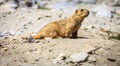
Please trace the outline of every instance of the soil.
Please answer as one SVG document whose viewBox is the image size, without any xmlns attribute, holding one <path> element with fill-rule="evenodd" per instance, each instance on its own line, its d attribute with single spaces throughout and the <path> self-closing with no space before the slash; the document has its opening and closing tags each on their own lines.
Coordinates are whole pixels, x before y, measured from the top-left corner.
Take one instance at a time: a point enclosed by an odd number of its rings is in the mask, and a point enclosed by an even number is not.
<svg viewBox="0 0 120 66">
<path fill-rule="evenodd" d="M 115 16 L 112 18 L 99 18 L 92 15 L 90 15 L 84 20 L 80 29 L 79 30 L 78 34 L 78 38 L 74 39 L 70 38 L 62 38 L 52 39 L 48 37 L 44 39 L 38 39 L 31 43 L 29 42 L 25 39 L 23 39 L 25 35 L 26 36 L 33 35 L 37 33 L 42 27 L 49 23 L 53 21 L 64 19 L 68 17 L 74 13 L 74 10 L 68 9 L 62 10 L 58 10 L 36 9 L 26 11 L 17 9 L 19 10 L 9 13 L 5 11 L 3 13 L 1 10 L 0 15 L 0 29 L 1 35 L 3 32 L 4 37 L 0 37 L 0 66 L 120 66 L 120 40 L 115 38 L 109 39 L 112 34 L 113 37 L 114 33 L 116 35 L 120 33 L 120 22 L 119 15 L 113 14 Z M 77 63 L 70 62 L 68 58 L 69 58 L 69 56 L 76 53 L 80 53 L 81 52 L 86 52 L 90 55 L 89 56 L 86 61 Z M 59 63 L 54 64 L 53 61 L 62 53 L 64 53 L 66 57 L 67 58 L 63 60 Z M 93 7 L 93 5 L 91 6 L 85 6 L 84 4 L 84 7 L 90 9 L 90 7 Z M 110 31 L 107 30 L 112 30 Z"/>
</svg>

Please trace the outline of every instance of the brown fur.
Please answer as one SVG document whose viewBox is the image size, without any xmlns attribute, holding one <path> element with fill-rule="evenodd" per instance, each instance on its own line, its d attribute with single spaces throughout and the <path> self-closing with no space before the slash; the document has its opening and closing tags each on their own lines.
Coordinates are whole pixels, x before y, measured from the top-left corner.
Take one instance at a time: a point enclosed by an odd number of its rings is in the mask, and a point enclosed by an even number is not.
<svg viewBox="0 0 120 66">
<path fill-rule="evenodd" d="M 56 21 L 51 23 L 47 25 L 38 32 L 39 33 L 32 37 L 35 39 L 39 39 L 47 37 L 55 38 L 59 37 L 59 36 L 64 38 L 69 37 L 70 37 L 71 33 L 72 35 L 72 37 L 75 38 L 77 37 L 77 33 L 79 29 L 84 18 L 88 16 L 89 15 L 89 11 L 85 9 L 78 9 L 80 10 L 76 10 L 73 16 L 72 16 L 65 20 Z"/>
</svg>

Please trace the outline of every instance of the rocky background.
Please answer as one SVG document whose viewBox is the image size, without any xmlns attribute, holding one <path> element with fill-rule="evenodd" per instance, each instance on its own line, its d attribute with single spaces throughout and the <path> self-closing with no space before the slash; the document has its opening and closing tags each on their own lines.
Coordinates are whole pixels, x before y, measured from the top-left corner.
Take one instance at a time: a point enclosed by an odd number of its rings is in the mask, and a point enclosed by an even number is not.
<svg viewBox="0 0 120 66">
<path fill-rule="evenodd" d="M 120 66 L 120 0 L 0 0 L 0 66 Z M 25 37 L 28 37 L 34 35 L 43 27 L 47 24 L 53 21 L 55 21 L 67 18 L 73 14 L 76 9 L 79 9 L 78 8 L 83 9 L 81 8 L 87 9 L 90 11 L 90 15 L 84 20 L 80 29 L 79 30 L 77 39 L 67 38 L 60 38 L 54 39 L 47 37 L 43 39 L 34 40 L 32 43 L 25 39 Z"/>
</svg>

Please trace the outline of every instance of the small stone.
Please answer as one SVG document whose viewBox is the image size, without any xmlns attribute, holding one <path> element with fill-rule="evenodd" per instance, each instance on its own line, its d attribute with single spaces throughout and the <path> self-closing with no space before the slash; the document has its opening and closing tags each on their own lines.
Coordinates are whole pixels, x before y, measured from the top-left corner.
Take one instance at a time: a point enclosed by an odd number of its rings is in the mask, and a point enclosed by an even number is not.
<svg viewBox="0 0 120 66">
<path fill-rule="evenodd" d="M 29 36 L 25 39 L 27 39 L 29 43 L 33 43 L 35 41 L 32 36 Z"/>
<path fill-rule="evenodd" d="M 52 50 L 49 50 L 49 52 L 52 52 Z"/>
<path fill-rule="evenodd" d="M 47 1 L 37 0 L 36 0 L 37 4 L 37 8 L 39 9 L 40 8 L 45 8 L 45 6 L 48 2 Z"/>
<path fill-rule="evenodd" d="M 52 16 L 47 15 L 44 17 L 50 18 Z"/>
<path fill-rule="evenodd" d="M 91 62 L 95 62 L 96 60 L 97 59 L 93 56 L 91 56 L 87 59 Z"/>
<path fill-rule="evenodd" d="M 88 29 L 90 28 L 91 29 L 96 27 L 92 25 L 91 24 L 90 26 L 89 24 Z"/>
<path fill-rule="evenodd" d="M 20 31 L 16 32 L 16 35 L 20 35 L 23 34 L 23 31 Z"/>
<path fill-rule="evenodd" d="M 37 20 L 40 20 L 41 18 L 42 17 L 38 17 Z"/>
<path fill-rule="evenodd" d="M 43 39 L 46 39 L 44 40 L 50 41 L 53 39 L 51 37 L 47 37 Z"/>
<path fill-rule="evenodd" d="M 94 29 L 96 27 L 94 25 L 90 25 L 85 27 L 84 26 L 83 30 L 90 31 Z"/>
<path fill-rule="evenodd" d="M 61 61 L 66 59 L 65 55 L 66 54 L 62 53 L 55 59 L 54 58 L 53 64 L 59 64 Z"/>
<path fill-rule="evenodd" d="M 90 45 L 83 45 L 88 49 L 83 49 L 83 52 L 86 52 L 90 54 L 92 51 L 95 51 L 99 49 L 99 48 L 88 46 Z"/>
<path fill-rule="evenodd" d="M 39 43 L 40 41 L 39 40 L 35 40 L 34 43 Z"/>
<path fill-rule="evenodd" d="M 9 48 L 7 47 L 5 47 L 0 50 L 2 51 L 8 51 Z"/>
<path fill-rule="evenodd" d="M 81 53 L 77 53 L 70 56 L 72 62 L 84 62 L 88 57 L 88 53 L 84 52 L 79 52 Z"/>
<path fill-rule="evenodd" d="M 0 32 L 0 37 L 4 37 L 4 34 Z"/>
<path fill-rule="evenodd" d="M 14 35 L 12 36 L 16 35 L 16 31 L 12 30 L 10 31 L 9 31 L 11 35 Z"/>
<path fill-rule="evenodd" d="M 116 60 L 112 58 L 111 58 L 106 59 L 112 62 L 115 62 Z"/>
<path fill-rule="evenodd" d="M 120 15 L 120 9 L 118 9 L 117 11 L 116 9 L 116 14 Z"/>
<path fill-rule="evenodd" d="M 30 0 L 25 0 L 25 5 L 29 7 L 32 7 L 32 3 L 33 4 Z"/>
</svg>

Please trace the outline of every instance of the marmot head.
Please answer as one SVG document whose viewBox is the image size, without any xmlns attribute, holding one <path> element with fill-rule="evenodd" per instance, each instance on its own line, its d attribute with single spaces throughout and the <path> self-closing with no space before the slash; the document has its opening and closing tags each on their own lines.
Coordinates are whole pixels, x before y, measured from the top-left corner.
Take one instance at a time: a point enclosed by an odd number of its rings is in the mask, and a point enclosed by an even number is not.
<svg viewBox="0 0 120 66">
<path fill-rule="evenodd" d="M 75 15 L 77 15 L 83 17 L 87 17 L 89 15 L 89 11 L 86 9 L 79 9 L 75 11 Z"/>
</svg>

